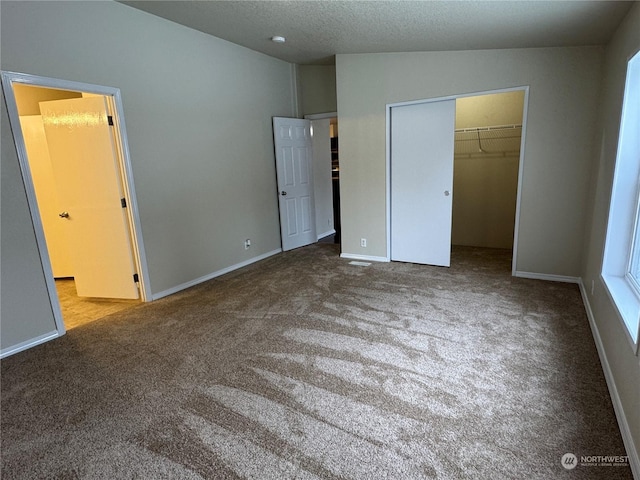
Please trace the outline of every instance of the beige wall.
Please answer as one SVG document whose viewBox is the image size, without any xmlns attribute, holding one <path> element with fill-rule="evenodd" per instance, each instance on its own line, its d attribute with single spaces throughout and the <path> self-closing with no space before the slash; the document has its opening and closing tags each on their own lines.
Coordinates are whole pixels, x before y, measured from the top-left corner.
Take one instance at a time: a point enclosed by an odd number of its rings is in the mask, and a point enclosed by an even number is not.
<svg viewBox="0 0 640 480">
<path fill-rule="evenodd" d="M 640 5 L 636 4 L 625 19 L 606 51 L 605 64 L 605 75 L 600 104 L 600 115 L 592 157 L 595 165 L 591 186 L 593 197 L 585 208 L 590 218 L 585 241 L 585 258 L 581 272 L 597 329 L 596 337 L 600 337 L 606 359 L 614 381 L 635 448 L 636 460 L 640 455 L 640 358 L 634 354 L 624 332 L 624 328 L 600 278 L 609 205 L 615 164 L 625 82 L 627 59 L 640 49 Z M 592 282 L 594 289 L 591 294 Z"/>
<path fill-rule="evenodd" d="M 294 116 L 292 65 L 178 25 L 115 2 L 9 2 L 1 1 L 1 69 L 121 88 L 152 294 L 162 292 L 279 248 L 280 240 L 272 133 L 272 116 Z M 2 138 L 2 348 L 53 330 L 53 319 L 36 250 L 34 236 L 18 166 L 12 135 L 3 105 Z M 252 248 L 244 251 L 243 241 L 252 238 Z M 108 28 L 108 35 L 96 34 L 96 28 Z"/>
<path fill-rule="evenodd" d="M 524 90 L 467 97 L 460 98 L 456 100 L 456 129 L 467 128 L 517 124 L 521 124 L 523 120 L 524 96 Z"/>
<path fill-rule="evenodd" d="M 28 158 L 29 169 L 37 202 L 37 207 L 40 217 L 46 242 L 46 246 L 54 278 L 73 277 L 75 272 L 73 265 L 70 244 L 67 229 L 69 225 L 65 220 L 59 217 L 60 213 L 66 210 L 65 205 L 60 199 L 60 190 L 51 159 L 43 120 L 41 115 L 26 115 L 19 117 Z"/>
<path fill-rule="evenodd" d="M 338 110 L 340 126 L 341 190 L 343 239 L 343 253 L 386 257 L 386 138 L 385 105 L 390 103 L 524 86 L 530 86 L 530 93 L 517 259 L 517 269 L 524 272 L 570 276 L 579 276 L 585 220 L 584 204 L 587 200 L 590 163 L 600 81 L 603 49 L 597 47 L 473 51 L 338 55 L 336 61 Z M 360 247 L 359 238 L 368 238 L 368 247 Z"/>
<path fill-rule="evenodd" d="M 15 85 L 14 90 L 19 116 L 34 115 L 40 115 L 40 111 L 39 102 L 50 101 L 73 98 L 81 98 L 83 93 L 70 91 L 36 87 L 24 85 Z"/>
<path fill-rule="evenodd" d="M 505 156 L 485 155 L 471 158 L 456 157 L 454 163 L 452 226 L 452 244 L 493 248 L 512 248 L 513 242 L 518 173 L 519 156 Z"/>
<path fill-rule="evenodd" d="M 336 90 L 336 67 L 327 65 L 300 65 L 298 68 L 298 77 L 299 81 L 298 85 L 301 102 L 301 111 L 302 115 L 333 112 L 337 111 Z"/>
</svg>

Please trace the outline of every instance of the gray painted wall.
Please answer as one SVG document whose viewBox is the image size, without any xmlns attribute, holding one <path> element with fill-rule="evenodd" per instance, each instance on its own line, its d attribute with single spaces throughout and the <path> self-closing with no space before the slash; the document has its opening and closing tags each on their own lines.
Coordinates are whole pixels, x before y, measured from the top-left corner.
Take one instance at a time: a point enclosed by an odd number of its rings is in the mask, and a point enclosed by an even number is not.
<svg viewBox="0 0 640 480">
<path fill-rule="evenodd" d="M 338 55 L 336 60 L 338 109 L 340 128 L 342 234 L 342 251 L 348 254 L 386 256 L 386 170 L 385 104 L 390 103 L 529 85 L 530 91 L 517 262 L 519 271 L 577 277 L 581 272 L 582 245 L 586 218 L 584 208 L 587 201 L 602 61 L 604 52 L 601 47 L 578 47 L 473 51 Z M 360 247 L 359 238 L 368 238 L 368 247 Z"/>
<path fill-rule="evenodd" d="M 56 327 L 47 291 L 27 202 L 27 197 L 22 181 L 13 141 L 5 135 L 5 129 L 10 136 L 9 123 L 4 97 L 0 95 L 0 119 L 2 127 L 0 178 L 0 190 L 1 194 L 0 213 L 1 222 L 0 235 L 0 255 L 1 287 L 0 317 L 1 323 L 0 346 L 3 350 L 38 337 L 56 334 Z"/>
<path fill-rule="evenodd" d="M 596 141 L 592 154 L 594 166 L 591 188 L 593 195 L 586 210 L 590 219 L 585 238 L 585 259 L 581 273 L 597 329 L 596 336 L 600 337 L 615 385 L 636 449 L 636 456 L 640 458 L 640 357 L 634 353 L 624 333 L 624 327 L 606 291 L 600 277 L 615 164 L 628 58 L 640 49 L 640 5 L 636 4 L 630 12 L 607 48 L 604 68 L 605 74 L 600 102 L 600 117 L 596 134 Z M 592 281 L 595 289 L 591 295 Z"/>
<path fill-rule="evenodd" d="M 271 116 L 294 116 L 292 65 L 114 2 L 1 2 L 1 69 L 121 88 L 142 228 L 149 267 L 151 291 L 156 294 L 279 248 L 280 240 Z M 2 106 L 2 348 L 7 347 L 53 330 L 53 318 L 44 286 L 11 131 Z M 244 251 L 243 239 L 252 238 L 252 248 Z"/>
</svg>

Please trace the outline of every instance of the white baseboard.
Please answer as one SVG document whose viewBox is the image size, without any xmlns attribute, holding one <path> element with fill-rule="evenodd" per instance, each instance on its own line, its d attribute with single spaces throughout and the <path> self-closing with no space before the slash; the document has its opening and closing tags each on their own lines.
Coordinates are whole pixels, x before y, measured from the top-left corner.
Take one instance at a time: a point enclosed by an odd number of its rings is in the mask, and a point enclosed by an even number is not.
<svg viewBox="0 0 640 480">
<path fill-rule="evenodd" d="M 640 458 L 629 427 L 615 382 L 595 319 L 591 308 L 586 289 L 580 277 L 578 282 L 583 301 L 587 314 L 592 333 L 596 346 L 614 409 L 633 475 L 635 479 L 640 480 Z"/>
<path fill-rule="evenodd" d="M 60 337 L 62 334 L 57 331 L 50 332 L 9 347 L 5 348 L 0 351 L 0 358 L 4 358 L 17 353 L 54 339 Z"/>
<path fill-rule="evenodd" d="M 152 300 L 156 300 L 170 295 L 191 287 L 212 279 L 233 271 L 243 267 L 283 252 L 281 248 L 278 249 L 274 250 L 233 265 L 182 284 L 176 286 L 158 293 L 152 294 Z"/>
<path fill-rule="evenodd" d="M 342 253 L 341 253 L 340 257 L 342 258 L 358 260 L 378 262 L 389 262 L 389 259 L 386 257 L 371 256 L 354 254 Z"/>
<path fill-rule="evenodd" d="M 317 240 L 319 240 L 328 236 L 332 235 L 336 233 L 336 229 L 332 229 L 325 232 L 321 233 L 317 235 Z"/>
<path fill-rule="evenodd" d="M 531 272 L 515 271 L 513 276 L 521 278 L 533 279 L 550 281 L 570 283 L 574 283 L 579 284 L 581 280 L 580 281 L 580 277 L 565 276 L 549 274 L 544 274 Z"/>
</svg>

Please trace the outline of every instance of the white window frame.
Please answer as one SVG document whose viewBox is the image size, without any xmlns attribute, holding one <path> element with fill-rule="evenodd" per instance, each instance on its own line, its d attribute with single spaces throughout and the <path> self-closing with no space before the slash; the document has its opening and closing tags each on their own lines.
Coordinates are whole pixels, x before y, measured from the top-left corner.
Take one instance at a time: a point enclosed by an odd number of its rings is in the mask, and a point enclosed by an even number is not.
<svg viewBox="0 0 640 480">
<path fill-rule="evenodd" d="M 640 286 L 630 273 L 633 252 L 636 244 L 640 241 L 640 237 L 636 237 L 637 226 L 640 221 L 640 51 L 628 58 L 624 98 L 621 116 L 619 136 L 604 255 L 601 275 L 605 288 L 615 307 L 635 354 L 637 354 L 640 337 Z"/>
<path fill-rule="evenodd" d="M 628 281 L 634 289 L 636 293 L 636 295 L 640 297 L 640 277 L 636 278 L 632 273 L 632 269 L 634 262 L 634 252 L 637 256 L 639 262 L 640 260 L 640 237 L 639 233 L 640 221 L 640 178 L 638 181 L 638 187 L 639 191 L 634 226 L 632 232 L 632 236 L 633 236 L 631 248 L 628 257 L 628 264 L 626 272 L 626 277 Z M 640 131 L 639 129 L 638 135 L 640 135 Z"/>
</svg>

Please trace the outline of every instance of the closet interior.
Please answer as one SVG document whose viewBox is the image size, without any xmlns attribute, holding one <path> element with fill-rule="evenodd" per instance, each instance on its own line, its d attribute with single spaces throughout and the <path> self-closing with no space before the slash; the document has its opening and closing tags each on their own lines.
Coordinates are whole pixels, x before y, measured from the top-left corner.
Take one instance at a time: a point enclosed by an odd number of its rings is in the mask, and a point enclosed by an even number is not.
<svg viewBox="0 0 640 480">
<path fill-rule="evenodd" d="M 524 91 L 501 93 L 456 99 L 456 123 L 454 149 L 454 163 L 452 237 L 452 245 L 513 249 L 514 234 L 524 103 Z"/>
</svg>

